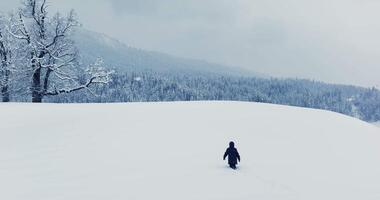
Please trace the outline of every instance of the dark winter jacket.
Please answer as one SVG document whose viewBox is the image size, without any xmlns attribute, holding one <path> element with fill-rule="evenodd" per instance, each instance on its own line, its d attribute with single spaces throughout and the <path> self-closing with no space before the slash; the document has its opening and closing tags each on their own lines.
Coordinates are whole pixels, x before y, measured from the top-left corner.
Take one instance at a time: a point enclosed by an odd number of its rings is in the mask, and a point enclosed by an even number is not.
<svg viewBox="0 0 380 200">
<path fill-rule="evenodd" d="M 228 155 L 228 162 L 231 166 L 232 163 L 232 165 L 236 165 L 238 160 L 240 163 L 240 156 L 237 150 L 234 146 L 234 143 L 231 142 L 229 148 L 228 147 L 223 157 L 224 160 Z"/>
</svg>

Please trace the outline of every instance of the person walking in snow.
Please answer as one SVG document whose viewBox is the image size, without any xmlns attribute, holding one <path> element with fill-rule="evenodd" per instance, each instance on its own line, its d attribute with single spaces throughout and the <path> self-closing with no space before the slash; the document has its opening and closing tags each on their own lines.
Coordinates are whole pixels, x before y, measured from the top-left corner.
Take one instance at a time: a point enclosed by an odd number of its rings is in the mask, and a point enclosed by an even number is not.
<svg viewBox="0 0 380 200">
<path fill-rule="evenodd" d="M 235 170 L 238 160 L 240 163 L 240 156 L 237 150 L 234 146 L 235 145 L 234 142 L 231 141 L 229 144 L 229 149 L 228 147 L 223 157 L 223 160 L 225 160 L 228 155 L 228 163 L 231 168 Z"/>
</svg>

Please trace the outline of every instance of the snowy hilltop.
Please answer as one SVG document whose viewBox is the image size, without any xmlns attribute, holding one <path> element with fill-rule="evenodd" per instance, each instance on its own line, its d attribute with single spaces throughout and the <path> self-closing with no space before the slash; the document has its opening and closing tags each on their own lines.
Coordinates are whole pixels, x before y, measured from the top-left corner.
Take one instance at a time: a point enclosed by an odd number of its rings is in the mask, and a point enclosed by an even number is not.
<svg viewBox="0 0 380 200">
<path fill-rule="evenodd" d="M 0 104 L 1 131 L 0 136 L 0 184 L 1 190 L 0 199 L 15 200 L 57 200 L 61 199 L 82 200 L 127 199 L 144 200 L 148 199 L 185 200 L 201 199 L 270 200 L 338 200 L 374 200 L 379 198 L 380 176 L 379 144 L 380 138 L 379 129 L 360 120 L 331 112 L 325 111 L 267 104 L 232 102 L 179 102 L 173 103 L 86 104 L 82 105 L 52 104 Z M 236 171 L 229 169 L 222 156 L 230 140 L 234 140 L 241 156 L 241 162 Z M 14 113 L 23 113 L 16 117 Z"/>
</svg>

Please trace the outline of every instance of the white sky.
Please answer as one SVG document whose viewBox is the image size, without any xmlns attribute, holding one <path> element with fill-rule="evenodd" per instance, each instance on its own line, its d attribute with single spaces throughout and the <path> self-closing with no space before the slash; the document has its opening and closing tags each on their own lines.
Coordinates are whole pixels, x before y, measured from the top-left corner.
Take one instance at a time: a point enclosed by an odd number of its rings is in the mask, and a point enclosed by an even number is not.
<svg viewBox="0 0 380 200">
<path fill-rule="evenodd" d="M 251 69 L 258 72 L 274 76 L 308 78 L 330 82 L 351 84 L 367 86 L 380 86 L 380 5 L 380 1 L 375 0 L 225 0 L 50 0 L 51 9 L 65 11 L 71 8 L 76 10 L 84 27 L 91 30 L 104 33 L 134 47 L 164 52 L 175 55 L 206 60 L 218 63 Z M 6 11 L 18 6 L 18 0 L 0 0 L 0 11 Z"/>
</svg>

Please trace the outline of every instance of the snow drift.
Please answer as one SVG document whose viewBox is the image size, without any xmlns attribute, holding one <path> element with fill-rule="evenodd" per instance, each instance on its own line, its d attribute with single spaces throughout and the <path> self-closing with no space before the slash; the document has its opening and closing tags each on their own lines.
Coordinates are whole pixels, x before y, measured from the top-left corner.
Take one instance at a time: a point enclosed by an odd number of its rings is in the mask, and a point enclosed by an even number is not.
<svg viewBox="0 0 380 200">
<path fill-rule="evenodd" d="M 234 102 L 178 102 L 172 103 L 89 104 L 69 105 L 43 104 L 39 105 L 23 104 L 0 104 L 0 199 L 9 200 L 89 200 L 162 199 L 169 200 L 218 199 L 271 200 L 275 199 L 326 200 L 344 199 L 349 200 L 380 199 L 380 130 L 373 125 L 342 115 L 325 111 L 265 104 Z M 234 140 L 243 160 L 237 171 L 230 170 L 222 157 L 230 139 Z"/>
</svg>

